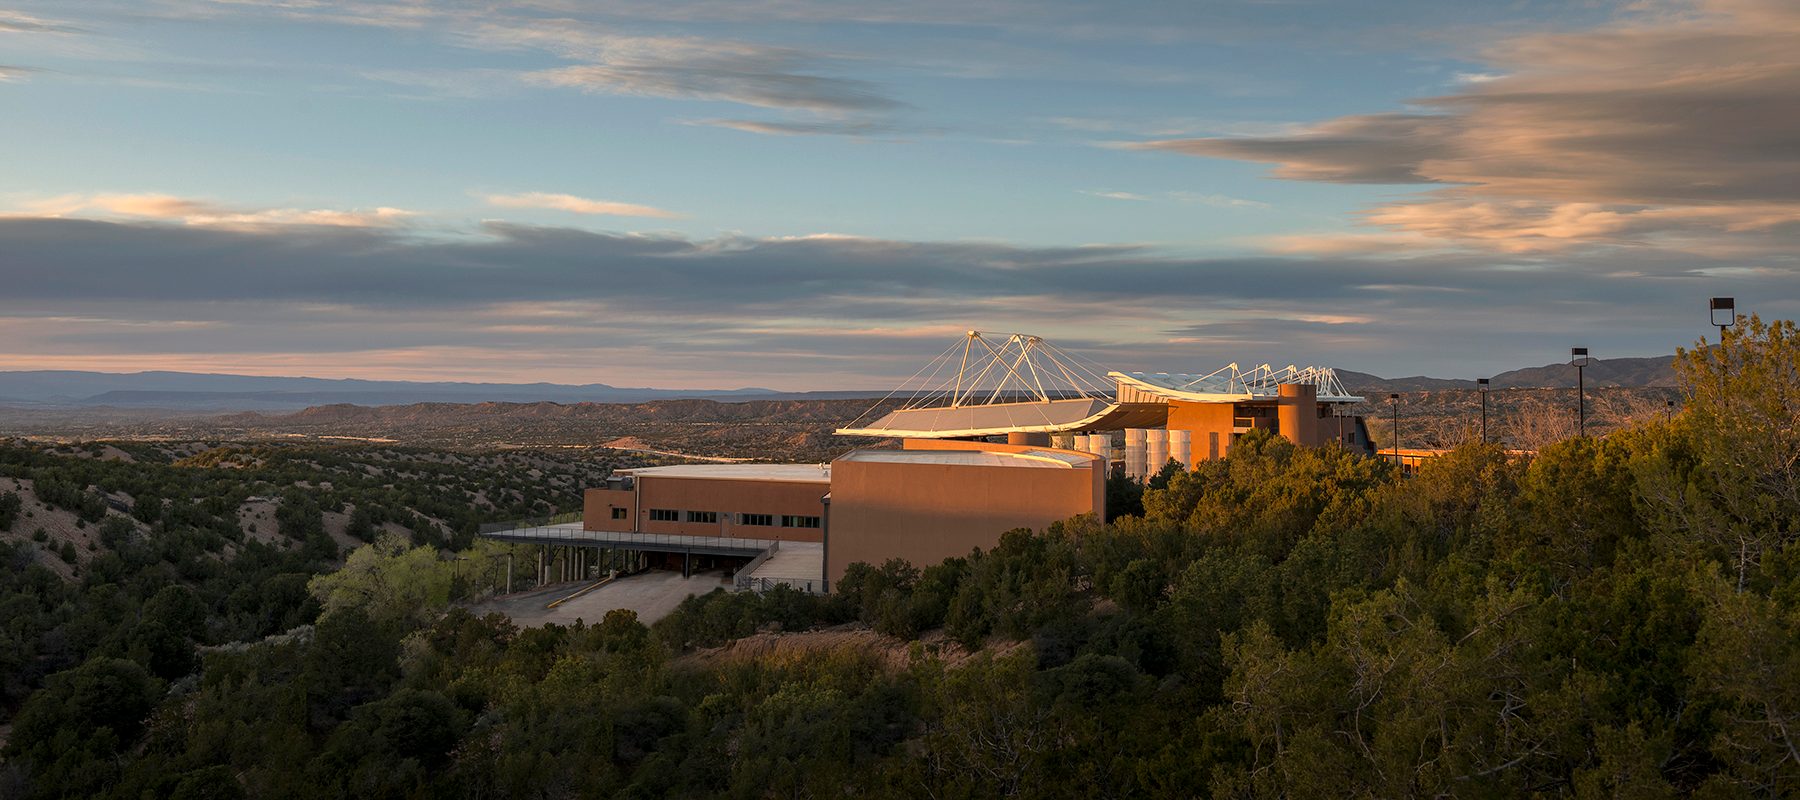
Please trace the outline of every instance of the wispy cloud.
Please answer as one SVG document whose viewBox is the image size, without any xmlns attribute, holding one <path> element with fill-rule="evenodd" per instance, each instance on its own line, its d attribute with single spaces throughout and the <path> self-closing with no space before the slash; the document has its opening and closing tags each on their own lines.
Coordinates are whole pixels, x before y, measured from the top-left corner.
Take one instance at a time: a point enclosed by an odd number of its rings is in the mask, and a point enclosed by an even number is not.
<svg viewBox="0 0 1800 800">
<path fill-rule="evenodd" d="M 87 195 L 73 194 L 28 200 L 17 204 L 13 210 L 0 213 L 0 218 L 115 217 L 137 218 L 199 226 L 250 226 L 283 225 L 350 227 L 385 227 L 399 224 L 416 213 L 389 207 L 363 209 L 237 208 L 198 199 L 151 193 L 139 194 L 102 193 Z"/>
<path fill-rule="evenodd" d="M 1143 195 L 1129 192 L 1106 190 L 1081 190 L 1081 193 L 1106 199 L 1128 201 L 1149 201 L 1150 197 Z"/>
<path fill-rule="evenodd" d="M 902 132 L 900 128 L 888 122 L 867 119 L 835 121 L 829 120 L 801 121 L 777 121 L 734 119 L 701 119 L 687 121 L 686 124 L 722 128 L 767 135 L 784 136 L 833 135 L 862 138 L 888 136 Z"/>
<path fill-rule="evenodd" d="M 1265 210 L 1271 208 L 1270 204 L 1264 202 L 1214 193 L 1202 193 L 1186 191 L 1175 191 L 1168 193 L 1171 198 L 1183 202 L 1205 205 L 1222 208 L 1259 209 Z"/>
<path fill-rule="evenodd" d="M 672 211 L 643 205 L 612 201 L 590 199 L 568 194 L 537 192 L 488 195 L 485 199 L 488 204 L 496 207 L 559 210 L 577 214 L 667 218 L 676 218 L 682 216 Z"/>
<path fill-rule="evenodd" d="M 1141 202 L 1164 201 L 1204 205 L 1220 208 L 1249 209 L 1269 209 L 1270 205 L 1263 202 L 1214 193 L 1204 193 L 1181 190 L 1147 194 L 1113 190 L 1081 190 L 1082 194 L 1114 200 Z"/>
<path fill-rule="evenodd" d="M 588 62 L 529 73 L 528 81 L 598 92 L 725 101 L 767 108 L 834 114 L 892 110 L 903 106 L 869 82 L 821 73 L 826 59 L 819 55 L 792 48 L 686 37 L 634 37 L 610 35 L 540 37 L 535 30 L 514 29 L 519 41 L 549 44 L 566 56 Z"/>
<path fill-rule="evenodd" d="M 79 33 L 81 29 L 69 23 L 35 17 L 12 11 L 0 10 L 0 33 Z"/>
</svg>

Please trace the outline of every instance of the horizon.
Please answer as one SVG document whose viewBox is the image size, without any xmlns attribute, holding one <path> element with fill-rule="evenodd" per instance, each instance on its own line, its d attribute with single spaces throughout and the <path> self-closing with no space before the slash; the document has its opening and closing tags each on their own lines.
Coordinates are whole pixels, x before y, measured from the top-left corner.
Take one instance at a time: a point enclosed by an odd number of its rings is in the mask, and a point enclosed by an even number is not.
<svg viewBox="0 0 1800 800">
<path fill-rule="evenodd" d="M 676 386 L 643 384 L 587 383 L 583 384 L 542 381 L 514 382 L 452 379 L 422 380 L 287 374 L 267 374 L 248 372 L 193 372 L 177 370 L 140 370 L 128 372 L 60 369 L 22 370 L 0 369 L 0 375 L 40 373 L 65 373 L 122 377 L 159 374 L 207 377 L 231 377 L 350 382 L 427 384 L 434 383 L 474 386 L 486 385 L 520 387 L 539 385 L 561 388 L 576 388 L 599 386 L 617 390 L 678 391 L 732 393 L 802 394 L 813 393 L 861 393 L 880 394 L 900 391 L 898 387 L 857 388 L 853 387 L 827 387 L 791 390 L 757 386 Z M 1474 382 L 1478 377 L 1494 377 L 1512 372 L 1567 366 L 1563 361 L 1543 364 L 1516 366 L 1485 376 L 1461 376 L 1429 375 L 1424 373 L 1387 375 L 1341 367 L 1329 367 L 1337 371 L 1358 373 L 1385 380 L 1425 379 Z M 1619 356 L 1607 358 L 1595 357 L 1593 363 L 1623 360 L 1677 358 L 1676 354 L 1669 353 L 1653 356 Z"/>
<path fill-rule="evenodd" d="M 757 386 L 788 393 L 895 384 L 968 326 L 1033 332 L 1114 370 L 1181 370 L 1268 359 L 1394 376 L 1476 375 L 1556 362 L 1573 344 L 1607 357 L 1657 357 L 1706 337 L 1706 298 L 1729 295 L 1764 318 L 1800 318 L 1800 114 L 1790 100 L 1800 88 L 1800 9 L 1775 0 L 1368 4 L 1152 3 L 1121 10 L 1078 3 L 562 3 L 126 0 L 0 0 L 0 99 L 15 113 L 0 142 L 14 157 L 0 202 L 0 370 L 167 371 L 348 380 L 587 384 L 684 389 Z"/>
</svg>

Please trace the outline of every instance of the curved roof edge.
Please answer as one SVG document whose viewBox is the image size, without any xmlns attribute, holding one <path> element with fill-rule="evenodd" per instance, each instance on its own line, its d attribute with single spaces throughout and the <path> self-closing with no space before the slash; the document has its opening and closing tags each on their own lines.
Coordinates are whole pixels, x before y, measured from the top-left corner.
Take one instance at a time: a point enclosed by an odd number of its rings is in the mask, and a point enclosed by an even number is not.
<svg viewBox="0 0 1800 800">
<path fill-rule="evenodd" d="M 1114 371 L 1107 375 L 1119 382 L 1122 396 L 1130 394 L 1129 389 L 1158 398 L 1205 403 L 1218 403 L 1273 399 L 1278 395 L 1274 391 L 1258 392 L 1253 390 L 1253 385 L 1245 381 L 1229 379 L 1222 380 L 1213 375 L 1201 375 L 1170 373 L 1124 372 Z M 1320 402 L 1341 403 L 1362 403 L 1365 398 L 1349 394 L 1338 384 L 1334 371 L 1309 368 L 1300 372 L 1301 379 L 1294 382 L 1312 385 L 1319 391 L 1315 399 Z"/>
</svg>

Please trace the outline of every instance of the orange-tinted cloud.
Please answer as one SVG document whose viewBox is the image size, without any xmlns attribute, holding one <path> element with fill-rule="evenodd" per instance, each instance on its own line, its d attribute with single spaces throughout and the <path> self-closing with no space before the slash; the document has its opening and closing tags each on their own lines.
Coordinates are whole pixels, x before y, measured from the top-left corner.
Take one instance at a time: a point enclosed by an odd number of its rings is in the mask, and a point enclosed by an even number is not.
<svg viewBox="0 0 1800 800">
<path fill-rule="evenodd" d="M 1368 213 L 1368 221 L 1390 229 L 1505 251 L 1560 249 L 1583 245 L 1673 244 L 1685 248 L 1791 247 L 1800 235 L 1800 101 L 1800 4 L 1770 0 L 1707 0 L 1698 5 L 1665 7 L 1592 31 L 1521 36 L 1503 41 L 1483 54 L 1493 70 L 1452 94 L 1418 101 L 1419 111 L 1350 116 L 1329 120 L 1290 135 L 1162 140 L 1137 143 L 1135 148 L 1274 163 L 1277 177 L 1306 181 L 1441 185 L 1421 199 L 1385 205 Z"/>
<path fill-rule="evenodd" d="M 102 193 L 90 195 L 70 194 L 27 201 L 0 216 L 27 217 L 116 217 L 141 218 L 203 226 L 311 225 L 342 227 L 384 227 L 397 224 L 416 213 L 402 209 L 387 207 L 348 210 L 284 208 L 235 208 L 203 200 L 156 193 Z"/>
<path fill-rule="evenodd" d="M 508 208 L 528 208 L 557 210 L 580 214 L 667 218 L 675 218 L 681 215 L 671 211 L 643 205 L 612 201 L 588 199 L 568 194 L 537 192 L 529 192 L 506 195 L 490 195 L 485 198 L 490 205 Z"/>
</svg>

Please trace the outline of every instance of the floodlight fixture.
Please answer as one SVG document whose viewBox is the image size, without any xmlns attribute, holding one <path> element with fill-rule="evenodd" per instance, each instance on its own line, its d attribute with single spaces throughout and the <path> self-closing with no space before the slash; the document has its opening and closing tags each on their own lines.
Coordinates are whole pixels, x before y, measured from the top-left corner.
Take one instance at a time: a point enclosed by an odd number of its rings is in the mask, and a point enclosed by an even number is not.
<svg viewBox="0 0 1800 800">
<path fill-rule="evenodd" d="M 1726 328 L 1734 326 L 1736 321 L 1735 298 L 1731 297 L 1712 297 L 1709 304 L 1711 325 L 1721 328 L 1721 337 Z"/>
</svg>

